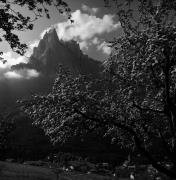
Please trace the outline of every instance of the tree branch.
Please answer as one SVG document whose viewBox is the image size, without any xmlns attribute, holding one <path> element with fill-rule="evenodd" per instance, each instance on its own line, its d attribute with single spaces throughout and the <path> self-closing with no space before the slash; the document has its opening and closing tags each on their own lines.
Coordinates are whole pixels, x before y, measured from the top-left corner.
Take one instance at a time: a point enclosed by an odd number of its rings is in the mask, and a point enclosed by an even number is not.
<svg viewBox="0 0 176 180">
<path fill-rule="evenodd" d="M 100 123 L 100 122 L 105 125 L 114 125 L 114 126 L 131 134 L 134 138 L 134 143 L 135 141 L 136 146 L 139 150 L 141 153 L 142 154 L 150 161 L 154 168 L 155 168 L 159 171 L 164 173 L 168 176 L 172 178 L 176 178 L 176 173 L 175 173 L 170 170 L 169 170 L 157 162 L 150 154 L 141 144 L 141 142 L 139 138 L 138 137 L 137 133 L 130 127 L 124 124 L 119 123 L 114 121 L 106 122 L 108 121 L 101 121 L 100 119 L 92 117 L 90 117 L 84 113 L 83 113 L 80 111 L 76 109 L 75 108 L 75 112 L 81 115 L 85 118 L 94 121 L 92 122 Z"/>
<path fill-rule="evenodd" d="M 160 87 L 161 86 L 163 89 L 165 87 L 163 83 L 157 76 L 155 73 L 155 72 L 152 65 L 149 67 L 151 67 L 151 71 L 153 76 L 153 78 L 158 82 L 154 84 L 157 86 L 158 83 Z"/>
<path fill-rule="evenodd" d="M 165 114 L 165 111 L 162 111 L 154 109 L 146 108 L 142 108 L 142 107 L 138 105 L 133 102 L 133 106 L 141 111 L 150 111 L 155 113 L 164 114 Z"/>
<path fill-rule="evenodd" d="M 172 103 L 170 101 L 170 75 L 169 77 L 170 73 L 170 59 L 169 50 L 166 46 L 163 52 L 163 53 L 165 57 L 165 65 L 163 69 L 164 74 L 165 78 L 165 104 L 166 114 L 167 114 L 170 127 L 172 134 L 173 137 L 175 137 L 175 130 L 176 128 L 175 123 L 173 119 L 172 114 L 176 113 L 175 112 L 175 108 L 173 112 L 172 107 Z"/>
<path fill-rule="evenodd" d="M 170 158 L 170 160 L 174 160 L 174 155 L 171 151 L 171 149 L 170 149 L 168 144 L 167 141 L 166 141 L 161 129 L 158 129 L 159 135 L 162 141 L 162 144 L 164 149 L 167 154 L 168 158 Z"/>
</svg>

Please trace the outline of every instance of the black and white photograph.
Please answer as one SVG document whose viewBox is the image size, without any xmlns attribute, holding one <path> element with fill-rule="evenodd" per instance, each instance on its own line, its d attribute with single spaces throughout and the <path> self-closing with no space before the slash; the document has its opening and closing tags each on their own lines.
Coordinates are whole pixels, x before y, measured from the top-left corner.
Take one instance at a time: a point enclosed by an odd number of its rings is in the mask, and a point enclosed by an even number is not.
<svg viewBox="0 0 176 180">
<path fill-rule="evenodd" d="M 0 180 L 176 180 L 176 0 L 0 0 Z"/>
</svg>

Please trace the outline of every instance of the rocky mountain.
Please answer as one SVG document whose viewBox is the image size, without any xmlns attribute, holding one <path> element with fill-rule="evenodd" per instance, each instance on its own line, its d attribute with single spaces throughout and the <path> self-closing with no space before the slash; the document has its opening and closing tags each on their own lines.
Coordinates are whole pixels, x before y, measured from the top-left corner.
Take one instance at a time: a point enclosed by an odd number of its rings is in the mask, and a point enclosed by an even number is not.
<svg viewBox="0 0 176 180">
<path fill-rule="evenodd" d="M 59 39 L 57 35 L 57 33 L 55 29 L 51 29 L 50 31 L 46 32 L 46 33 L 40 41 L 38 45 L 38 47 L 33 48 L 33 53 L 28 64 L 21 63 L 12 67 L 12 70 L 16 70 L 22 68 L 31 68 L 43 73 L 44 74 L 51 75 L 56 73 L 58 68 L 58 65 L 61 64 L 67 67 L 71 70 L 72 73 L 79 74 L 77 73 L 86 74 L 97 74 L 99 70 L 100 62 L 94 60 L 90 58 L 81 51 L 79 45 L 76 41 L 71 41 L 65 42 Z"/>
<path fill-rule="evenodd" d="M 51 30 L 47 32 L 40 41 L 37 47 L 35 47 L 28 63 L 22 63 L 12 66 L 10 70 L 17 72 L 23 70 L 29 69 L 33 69 L 39 72 L 39 76 L 34 78 L 7 79 L 9 78 L 0 80 L 0 110 L 4 109 L 5 107 L 9 107 L 13 104 L 14 105 L 17 99 L 29 97 L 33 94 L 44 94 L 48 93 L 51 89 L 55 78 L 57 73 L 59 64 L 61 64 L 69 68 L 72 73 L 75 74 L 81 73 L 82 74 L 92 74 L 96 76 L 100 72 L 101 63 L 98 61 L 92 59 L 86 55 L 81 51 L 78 43 L 74 41 L 70 41 L 66 42 L 63 41 L 58 38 L 57 33 L 55 29 L 51 29 Z"/>
<path fill-rule="evenodd" d="M 52 29 L 44 35 L 44 37 L 40 41 L 37 48 L 35 47 L 28 63 L 22 63 L 12 66 L 11 70 L 16 72 L 20 72 L 23 70 L 33 69 L 39 72 L 39 76 L 32 78 L 23 78 L 15 79 L 7 78 L 0 81 L 0 111 L 1 113 L 5 112 L 12 113 L 15 111 L 19 112 L 14 121 L 16 128 L 9 135 L 9 150 L 6 155 L 15 158 L 20 158 L 24 159 L 28 157 L 35 159 L 41 156 L 45 156 L 46 152 L 49 152 L 50 144 L 45 136 L 41 130 L 37 128 L 32 126 L 32 119 L 28 119 L 24 114 L 20 112 L 16 103 L 15 103 L 17 99 L 28 98 L 33 94 L 45 94 L 51 91 L 52 86 L 57 73 L 59 63 L 69 68 L 73 74 L 92 74 L 96 76 L 100 70 L 101 63 L 92 59 L 86 55 L 81 51 L 78 43 L 74 41 L 65 42 L 59 39 L 55 29 Z M 68 145 L 69 149 L 70 149 L 72 145 Z"/>
</svg>

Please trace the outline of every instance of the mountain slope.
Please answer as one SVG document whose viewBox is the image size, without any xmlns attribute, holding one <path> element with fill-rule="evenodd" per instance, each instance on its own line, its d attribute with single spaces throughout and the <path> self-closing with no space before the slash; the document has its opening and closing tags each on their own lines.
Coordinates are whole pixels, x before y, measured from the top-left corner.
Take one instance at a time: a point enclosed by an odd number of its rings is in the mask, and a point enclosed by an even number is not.
<svg viewBox="0 0 176 180">
<path fill-rule="evenodd" d="M 45 34 L 43 38 L 39 41 L 38 47 L 35 47 L 28 63 L 22 63 L 12 66 L 11 69 L 12 71 L 19 72 L 26 69 L 33 69 L 38 71 L 41 76 L 33 78 L 25 79 L 27 78 L 15 79 L 8 79 L 8 78 L 0 80 L 0 98 L 1 100 L 0 105 L 0 109 L 14 105 L 16 100 L 24 97 L 28 97 L 32 94 L 40 94 L 47 93 L 51 90 L 54 80 L 56 76 L 59 64 L 63 64 L 64 66 L 68 67 L 73 74 L 92 74 L 96 76 L 100 71 L 101 63 L 90 58 L 81 51 L 78 43 L 74 41 L 70 41 L 66 42 L 59 40 L 55 29 L 51 29 L 50 31 Z"/>
<path fill-rule="evenodd" d="M 28 64 L 21 63 L 12 67 L 12 70 L 14 70 L 22 68 L 32 68 L 44 74 L 51 75 L 56 74 L 58 67 L 59 63 L 69 68 L 73 74 L 97 74 L 100 68 L 101 63 L 90 58 L 81 51 L 78 43 L 72 40 L 72 41 L 65 42 L 59 39 L 58 37 L 55 29 L 51 29 L 50 31 L 46 33 L 42 39 L 40 41 L 38 47 L 34 47 L 33 53 Z"/>
</svg>

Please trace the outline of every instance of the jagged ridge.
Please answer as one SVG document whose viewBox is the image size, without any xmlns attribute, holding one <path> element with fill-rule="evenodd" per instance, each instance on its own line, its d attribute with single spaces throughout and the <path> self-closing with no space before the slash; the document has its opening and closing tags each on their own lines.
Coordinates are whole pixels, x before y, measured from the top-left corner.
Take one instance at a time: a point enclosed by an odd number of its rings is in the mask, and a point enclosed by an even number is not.
<svg viewBox="0 0 176 180">
<path fill-rule="evenodd" d="M 100 62 L 94 60 L 90 58 L 81 51 L 79 45 L 76 41 L 71 41 L 65 42 L 59 39 L 57 35 L 57 33 L 55 29 L 50 29 L 52 30 L 48 31 L 40 41 L 38 47 L 34 47 L 33 53 L 28 64 L 21 63 L 12 67 L 12 70 L 16 69 L 25 68 L 32 68 L 37 70 L 45 74 L 54 74 L 57 72 L 58 66 L 59 64 L 63 64 L 63 65 L 68 67 L 73 73 L 90 74 L 97 74 L 99 70 Z"/>
</svg>

